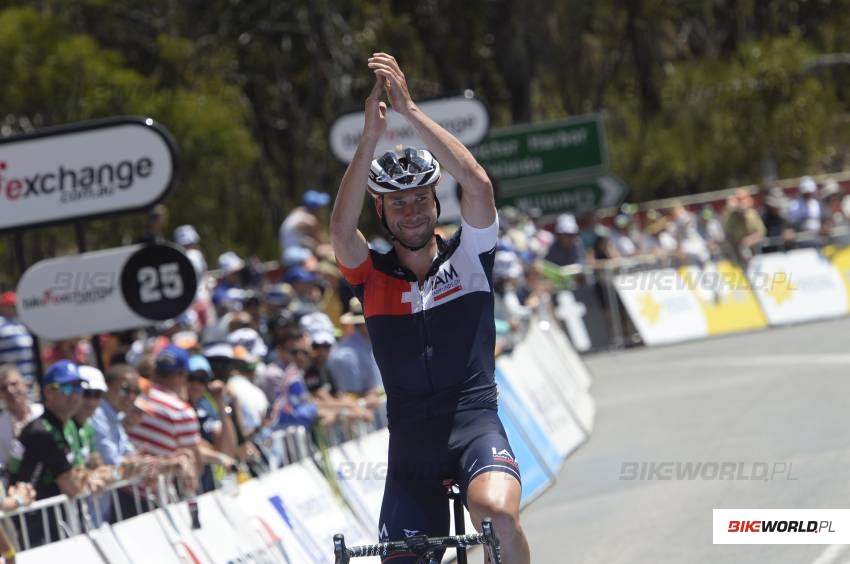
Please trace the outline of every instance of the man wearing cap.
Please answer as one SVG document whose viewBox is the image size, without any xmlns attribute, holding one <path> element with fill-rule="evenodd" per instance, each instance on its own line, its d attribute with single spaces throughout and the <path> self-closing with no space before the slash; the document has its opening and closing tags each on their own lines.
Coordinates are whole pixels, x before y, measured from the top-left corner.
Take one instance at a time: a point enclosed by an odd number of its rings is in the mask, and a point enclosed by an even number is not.
<svg viewBox="0 0 850 564">
<path fill-rule="evenodd" d="M 43 379 L 44 413 L 25 427 L 13 447 L 9 465 L 10 483 L 32 482 L 38 500 L 63 494 L 73 498 L 90 488 L 86 474 L 82 469 L 74 467 L 75 455 L 68 438 L 69 422 L 82 404 L 82 380 L 77 365 L 67 360 L 62 360 L 52 365 L 45 374 Z M 42 544 L 48 538 L 39 513 L 27 515 L 26 521 L 32 547 Z M 48 524 L 50 539 L 59 539 L 55 516 L 49 511 Z"/>
<path fill-rule="evenodd" d="M 290 284 L 294 291 L 295 295 L 293 301 L 290 305 L 291 310 L 304 313 L 309 313 L 317 310 L 322 297 L 322 289 L 320 285 L 320 281 L 316 273 L 299 266 L 296 266 L 289 269 L 284 277 L 284 282 Z"/>
<path fill-rule="evenodd" d="M 91 471 L 102 465 L 102 459 L 96 449 L 94 429 L 91 422 L 91 418 L 99 406 L 101 400 L 107 388 L 103 373 L 95 367 L 80 364 L 79 369 L 83 389 L 81 406 L 74 414 L 68 425 L 69 431 L 69 441 L 75 454 L 75 465 L 85 467 Z"/>
<path fill-rule="evenodd" d="M 303 377 L 305 385 L 315 401 L 320 411 L 326 410 L 338 415 L 364 421 L 370 421 L 374 419 L 373 414 L 366 408 L 365 401 L 359 404 L 355 399 L 340 392 L 337 388 L 331 376 L 328 366 L 330 352 L 336 340 L 334 334 L 334 327 L 329 317 L 320 311 L 301 317 L 300 326 L 306 336 L 311 350 L 309 362 L 305 364 Z"/>
<path fill-rule="evenodd" d="M 816 197 L 817 185 L 813 178 L 806 176 L 801 179 L 799 187 L 799 197 L 791 202 L 788 211 L 788 219 L 792 226 L 799 232 L 809 232 L 816 233 L 820 231 L 823 214 L 821 203 Z"/>
<path fill-rule="evenodd" d="M 0 294 L 0 364 L 11 363 L 15 364 L 27 383 L 32 385 L 35 374 L 35 365 L 32 347 L 33 339 L 26 327 L 17 319 L 16 298 L 15 292 L 9 291 Z"/>
<path fill-rule="evenodd" d="M 193 492 L 196 488 L 196 480 L 202 468 L 202 461 L 199 448 L 200 434 L 198 419 L 193 408 L 184 400 L 188 373 L 188 352 L 174 345 L 168 345 L 156 357 L 154 382 L 145 400 L 149 408 L 142 417 L 140 422 L 129 431 L 128 435 L 141 453 L 162 457 L 182 459 L 186 487 Z"/>
<path fill-rule="evenodd" d="M 294 247 L 301 247 L 316 253 L 321 244 L 327 244 L 328 238 L 324 231 L 322 212 L 328 205 L 331 199 L 328 193 L 313 190 L 309 190 L 304 193 L 302 205 L 295 208 L 289 213 L 280 226 L 279 235 L 282 257 L 286 255 L 287 250 Z"/>
<path fill-rule="evenodd" d="M 212 380 L 212 368 L 209 362 L 202 354 L 192 354 L 189 359 L 189 371 L 187 389 L 188 398 L 198 416 L 202 440 L 201 449 L 205 462 L 228 468 L 235 463 L 232 457 L 237 455 L 237 437 L 232 417 L 229 416 L 230 408 L 227 404 L 226 383 L 220 380 Z M 201 480 L 202 491 L 210 491 L 215 488 L 211 466 L 205 465 Z"/>
<path fill-rule="evenodd" d="M 586 250 L 581 240 L 578 236 L 579 232 L 579 228 L 574 216 L 570 214 L 563 214 L 557 217 L 555 228 L 555 241 L 549 249 L 544 259 L 549 262 L 561 266 L 586 263 Z"/>
</svg>

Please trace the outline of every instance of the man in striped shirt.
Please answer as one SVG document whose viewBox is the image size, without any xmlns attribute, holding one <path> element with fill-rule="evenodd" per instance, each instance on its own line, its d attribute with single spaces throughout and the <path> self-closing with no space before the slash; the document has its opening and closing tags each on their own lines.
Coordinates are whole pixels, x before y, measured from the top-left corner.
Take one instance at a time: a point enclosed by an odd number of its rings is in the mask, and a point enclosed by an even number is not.
<svg viewBox="0 0 850 564">
<path fill-rule="evenodd" d="M 35 367 L 32 347 L 33 339 L 26 327 L 17 319 L 16 294 L 10 290 L 0 294 L 0 364 L 10 363 L 15 364 L 27 383 L 31 385 L 35 376 Z"/>
<path fill-rule="evenodd" d="M 147 408 L 140 422 L 129 431 L 129 436 L 139 451 L 143 453 L 168 459 L 183 459 L 184 485 L 193 492 L 197 485 L 197 479 L 202 469 L 202 461 L 200 451 L 200 429 L 197 415 L 191 405 L 185 401 L 188 370 L 188 353 L 175 345 L 169 345 L 157 355 L 154 383 L 146 398 Z"/>
</svg>

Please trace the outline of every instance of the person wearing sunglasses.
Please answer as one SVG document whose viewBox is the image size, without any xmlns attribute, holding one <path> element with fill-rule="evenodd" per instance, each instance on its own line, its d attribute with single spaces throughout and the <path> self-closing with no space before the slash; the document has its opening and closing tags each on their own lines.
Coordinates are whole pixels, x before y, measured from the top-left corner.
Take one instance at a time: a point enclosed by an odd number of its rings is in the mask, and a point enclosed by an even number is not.
<svg viewBox="0 0 850 564">
<path fill-rule="evenodd" d="M 44 413 L 25 427 L 13 447 L 9 465 L 10 483 L 32 482 L 37 500 L 41 500 L 61 494 L 73 497 L 91 489 L 85 471 L 74 466 L 75 454 L 67 438 L 67 428 L 73 416 L 81 408 L 83 388 L 78 366 L 71 361 L 62 360 L 49 367 L 43 378 Z M 36 547 L 46 541 L 46 533 L 40 513 L 27 515 L 26 521 L 31 544 Z M 51 540 L 59 539 L 55 517 L 52 512 L 48 512 L 48 528 Z"/>
<path fill-rule="evenodd" d="M 493 185 L 484 169 L 458 139 L 432 119 L 413 100 L 398 61 L 388 53 L 373 53 L 366 65 L 376 78 L 366 102 L 364 127 L 353 157 L 339 187 L 331 218 L 331 240 L 339 268 L 361 303 L 374 354 L 386 390 L 390 438 L 389 466 L 380 519 L 381 540 L 405 539 L 404 528 L 434 537 L 448 534 L 450 517 L 446 509 L 444 479 L 455 479 L 475 524 L 490 516 L 501 541 L 504 562 L 527 564 L 530 560 L 529 546 L 519 521 L 521 486 L 519 469 L 498 414 L 494 351 L 496 338 L 492 278 L 498 227 Z M 435 234 L 440 208 L 436 189 L 444 169 L 461 185 L 460 226 L 452 237 L 444 239 Z M 394 111 L 405 119 L 425 147 L 411 147 L 379 154 L 378 145 L 387 129 L 388 105 L 381 99 L 385 94 Z M 383 254 L 370 248 L 358 226 L 367 192 L 380 222 L 392 240 L 392 250 Z M 410 556 L 393 562 L 404 564 L 416 561 Z"/>
<path fill-rule="evenodd" d="M 203 355 L 195 354 L 189 357 L 189 372 L 187 384 L 187 393 L 189 402 L 195 409 L 199 422 L 202 441 L 200 448 L 205 464 L 200 480 L 202 491 L 206 492 L 215 489 L 214 474 L 221 478 L 224 474 L 221 470 L 236 466 L 234 458 L 237 454 L 237 438 L 233 418 L 229 416 L 231 409 L 227 402 L 227 384 L 221 380 L 212 380 L 212 368 L 209 362 Z M 216 465 L 215 469 L 210 465 Z"/>
</svg>

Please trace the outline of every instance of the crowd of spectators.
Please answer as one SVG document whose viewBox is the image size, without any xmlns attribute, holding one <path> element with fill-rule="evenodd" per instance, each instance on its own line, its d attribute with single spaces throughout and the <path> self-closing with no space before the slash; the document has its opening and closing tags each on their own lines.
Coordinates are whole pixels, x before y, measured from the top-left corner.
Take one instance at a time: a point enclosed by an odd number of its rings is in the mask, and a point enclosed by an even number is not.
<svg viewBox="0 0 850 564">
<path fill-rule="evenodd" d="M 374 358 L 362 308 L 341 277 L 328 242 L 327 219 L 330 194 L 310 190 L 285 219 L 279 231 L 280 257 L 273 265 L 223 252 L 210 273 L 198 231 L 191 225 L 175 226 L 172 240 L 186 250 L 200 281 L 193 305 L 180 318 L 132 331 L 43 343 L 40 360 L 46 371 L 38 391 L 31 336 L 16 317 L 14 292 L 0 294 L 0 432 L 0 461 L 6 473 L 0 504 L 18 506 L 61 493 L 98 492 L 112 482 L 133 478 L 152 480 L 162 473 L 177 476 L 186 492 L 212 490 L 228 473 L 259 474 L 268 462 L 267 439 L 273 431 L 301 425 L 315 437 L 362 423 L 375 428 L 386 424 L 380 374 Z M 510 207 L 499 209 L 500 235 L 494 258 L 493 284 L 496 295 L 497 348 L 508 350 L 535 310 L 548 305 L 552 291 L 589 280 L 588 272 L 624 259 L 646 257 L 686 264 L 726 257 L 744 263 L 754 254 L 816 244 L 845 231 L 850 221 L 850 200 L 832 180 L 819 187 L 808 177 L 802 180 L 797 198 L 790 199 L 777 187 L 754 195 L 739 189 L 720 206 L 705 205 L 641 211 L 627 204 L 613 217 L 559 215 L 547 222 L 535 209 L 525 213 Z M 118 489 L 118 508 L 103 496 L 99 513 L 107 520 L 134 515 L 137 506 L 129 489 Z M 159 205 L 150 214 L 150 227 L 139 241 L 166 242 L 169 212 Z M 33 521 L 30 534 L 33 544 L 57 532 Z M 391 249 L 385 239 L 375 238 L 369 244 L 383 253 Z M 450 236 L 454 227 L 443 226 L 441 235 Z"/>
</svg>

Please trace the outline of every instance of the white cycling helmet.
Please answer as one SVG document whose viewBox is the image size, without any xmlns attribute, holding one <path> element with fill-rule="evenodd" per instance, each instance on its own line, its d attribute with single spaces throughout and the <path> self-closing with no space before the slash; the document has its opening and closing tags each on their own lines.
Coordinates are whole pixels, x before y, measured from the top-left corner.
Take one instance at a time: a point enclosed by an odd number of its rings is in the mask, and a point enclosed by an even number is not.
<svg viewBox="0 0 850 564">
<path fill-rule="evenodd" d="M 440 178 L 440 166 L 438 162 L 428 150 L 406 147 L 400 155 L 390 150 L 372 161 L 367 181 L 369 189 L 372 193 L 377 195 L 391 193 L 402 190 L 435 185 Z"/>
</svg>

